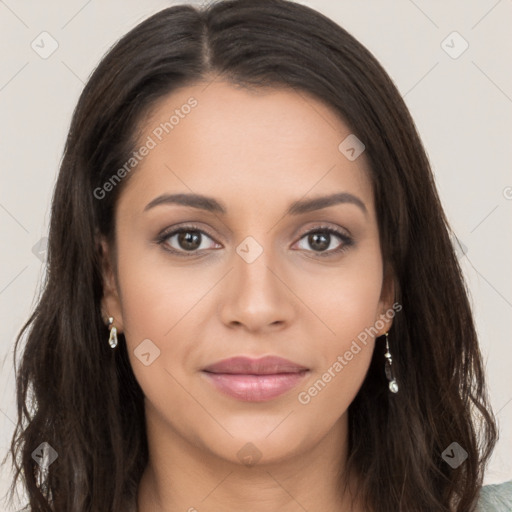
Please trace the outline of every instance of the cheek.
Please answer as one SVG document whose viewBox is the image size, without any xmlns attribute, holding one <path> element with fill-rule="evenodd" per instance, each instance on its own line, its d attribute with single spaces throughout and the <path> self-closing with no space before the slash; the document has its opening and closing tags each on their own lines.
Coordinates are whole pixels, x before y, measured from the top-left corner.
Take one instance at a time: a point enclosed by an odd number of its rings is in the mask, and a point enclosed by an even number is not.
<svg viewBox="0 0 512 512">
<path fill-rule="evenodd" d="M 362 331 L 367 328 L 374 325 L 380 314 L 380 303 L 382 288 L 382 265 L 378 246 L 352 253 L 347 259 L 341 262 L 338 268 L 333 267 L 317 269 L 313 272 L 302 271 L 300 278 L 295 281 L 297 293 L 312 309 L 325 326 L 323 338 L 329 347 L 341 349 Z M 329 348 L 325 352 L 331 352 Z"/>
<path fill-rule="evenodd" d="M 306 303 L 314 305 L 314 311 L 322 322 L 316 330 L 318 334 L 315 338 L 315 351 L 317 355 L 317 363 L 310 378 L 299 391 L 298 402 L 310 414 L 322 414 L 327 422 L 334 422 L 348 407 L 354 398 L 363 382 L 370 364 L 375 344 L 375 332 L 376 322 L 379 318 L 382 281 L 382 266 L 379 251 L 375 250 L 361 251 L 349 263 L 348 259 L 336 271 L 323 274 L 309 275 L 303 279 L 300 292 L 305 298 Z"/>
<path fill-rule="evenodd" d="M 119 255 L 118 268 L 122 301 L 123 324 L 132 346 L 146 338 L 163 340 L 172 335 L 172 330 L 182 319 L 186 322 L 188 318 L 187 314 L 194 314 L 194 307 L 205 293 L 206 284 L 212 282 L 212 276 L 205 271 L 204 266 L 187 264 L 185 257 L 181 263 L 179 259 L 167 257 L 165 250 L 148 241 L 140 241 L 140 234 L 119 231 Z"/>
<path fill-rule="evenodd" d="M 315 347 L 317 355 L 317 363 L 310 378 L 299 391 L 297 401 L 306 408 L 308 414 L 322 414 L 327 423 L 333 422 L 344 413 L 354 398 L 363 382 L 370 364 L 375 344 L 374 329 L 378 305 L 379 291 L 372 286 L 362 286 L 357 282 L 350 283 L 345 281 L 345 286 L 327 300 L 323 306 L 323 321 L 334 334 L 327 331 L 325 335 L 317 337 Z"/>
<path fill-rule="evenodd" d="M 328 358 L 329 362 L 320 369 L 312 374 L 311 378 L 301 388 L 297 390 L 295 416 L 298 424 L 303 426 L 303 436 L 309 436 L 309 424 L 312 418 L 317 418 L 318 430 L 327 431 L 333 427 L 347 411 L 357 394 L 366 376 L 372 356 L 375 342 L 371 339 L 364 344 L 356 340 L 338 347 Z"/>
<path fill-rule="evenodd" d="M 119 246 L 119 255 L 118 268 L 122 301 L 123 326 L 130 360 L 134 373 L 145 394 L 158 396 L 174 382 L 169 372 L 179 378 L 193 348 L 187 328 L 191 321 L 196 323 L 200 315 L 198 305 L 208 289 L 215 281 L 202 272 L 181 267 L 171 263 L 163 256 L 155 257 L 156 249 L 139 248 L 137 244 L 131 245 L 120 237 Z"/>
</svg>

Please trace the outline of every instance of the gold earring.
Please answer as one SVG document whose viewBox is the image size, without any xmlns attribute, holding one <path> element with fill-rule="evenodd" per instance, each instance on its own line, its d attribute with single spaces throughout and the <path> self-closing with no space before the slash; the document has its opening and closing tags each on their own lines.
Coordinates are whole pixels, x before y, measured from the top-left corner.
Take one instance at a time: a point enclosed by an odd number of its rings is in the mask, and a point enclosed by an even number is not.
<svg viewBox="0 0 512 512">
<path fill-rule="evenodd" d="M 117 329 L 113 324 L 114 320 L 113 317 L 109 317 L 109 329 L 110 327 L 109 344 L 112 349 L 113 349 L 117 346 L 118 342 L 117 333 Z"/>
</svg>

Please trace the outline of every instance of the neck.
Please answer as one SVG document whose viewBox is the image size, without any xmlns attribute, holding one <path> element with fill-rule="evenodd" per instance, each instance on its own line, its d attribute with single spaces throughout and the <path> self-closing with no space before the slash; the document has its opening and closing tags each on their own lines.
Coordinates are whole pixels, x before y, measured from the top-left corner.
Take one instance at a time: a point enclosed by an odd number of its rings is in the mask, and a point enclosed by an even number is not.
<svg viewBox="0 0 512 512">
<path fill-rule="evenodd" d="M 246 512 L 263 512 L 274 511 L 293 512 L 304 510 L 311 512 L 357 512 L 362 509 L 351 505 L 349 490 L 355 482 L 351 481 L 344 491 L 344 464 L 347 454 L 348 428 L 347 413 L 336 422 L 331 430 L 310 449 L 306 450 L 297 447 L 293 454 L 270 463 L 249 465 L 233 462 L 189 442 L 166 424 L 165 428 L 157 421 L 147 420 L 149 451 L 149 461 L 140 482 L 137 499 L 139 512 L 208 512 L 230 512 L 237 509 Z"/>
</svg>

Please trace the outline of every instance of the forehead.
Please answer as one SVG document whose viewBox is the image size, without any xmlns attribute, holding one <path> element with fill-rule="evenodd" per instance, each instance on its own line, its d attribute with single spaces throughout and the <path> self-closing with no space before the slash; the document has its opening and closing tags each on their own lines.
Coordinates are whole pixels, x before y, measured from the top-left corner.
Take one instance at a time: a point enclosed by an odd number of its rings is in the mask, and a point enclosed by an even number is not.
<svg viewBox="0 0 512 512">
<path fill-rule="evenodd" d="M 163 192 L 193 192 L 239 198 L 245 207 L 252 205 L 264 206 L 279 197 L 287 204 L 299 196 L 338 192 L 356 192 L 363 197 L 368 206 L 372 207 L 371 187 L 364 153 L 354 161 L 349 160 L 338 146 L 351 134 L 350 129 L 332 109 L 310 95 L 287 88 L 264 88 L 256 89 L 237 86 L 229 82 L 211 82 L 188 86 L 175 91 L 157 102 L 140 127 L 140 136 L 136 149 L 145 146 L 149 148 L 136 167 L 123 194 L 136 201 L 150 199 L 152 195 Z"/>
</svg>

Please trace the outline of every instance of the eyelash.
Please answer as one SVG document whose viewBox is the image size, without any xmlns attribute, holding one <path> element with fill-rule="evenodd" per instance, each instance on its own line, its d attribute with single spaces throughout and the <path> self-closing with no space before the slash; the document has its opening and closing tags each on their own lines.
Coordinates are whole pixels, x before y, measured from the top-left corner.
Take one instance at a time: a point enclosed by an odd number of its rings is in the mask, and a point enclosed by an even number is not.
<svg viewBox="0 0 512 512">
<path fill-rule="evenodd" d="M 345 251 L 354 244 L 354 240 L 343 232 L 329 226 L 318 226 L 302 234 L 298 241 L 311 234 L 320 233 L 327 233 L 339 237 L 343 243 L 336 249 L 322 252 L 310 251 L 315 253 L 315 257 L 317 256 L 322 258 L 336 255 Z M 197 232 L 210 238 L 214 239 L 210 234 L 197 226 L 191 224 L 169 231 L 164 231 L 157 237 L 156 242 L 157 244 L 162 245 L 163 249 L 178 256 L 189 257 L 197 256 L 198 252 L 191 251 L 188 255 L 184 250 L 179 251 L 165 247 L 165 242 L 173 236 L 185 232 Z"/>
</svg>

